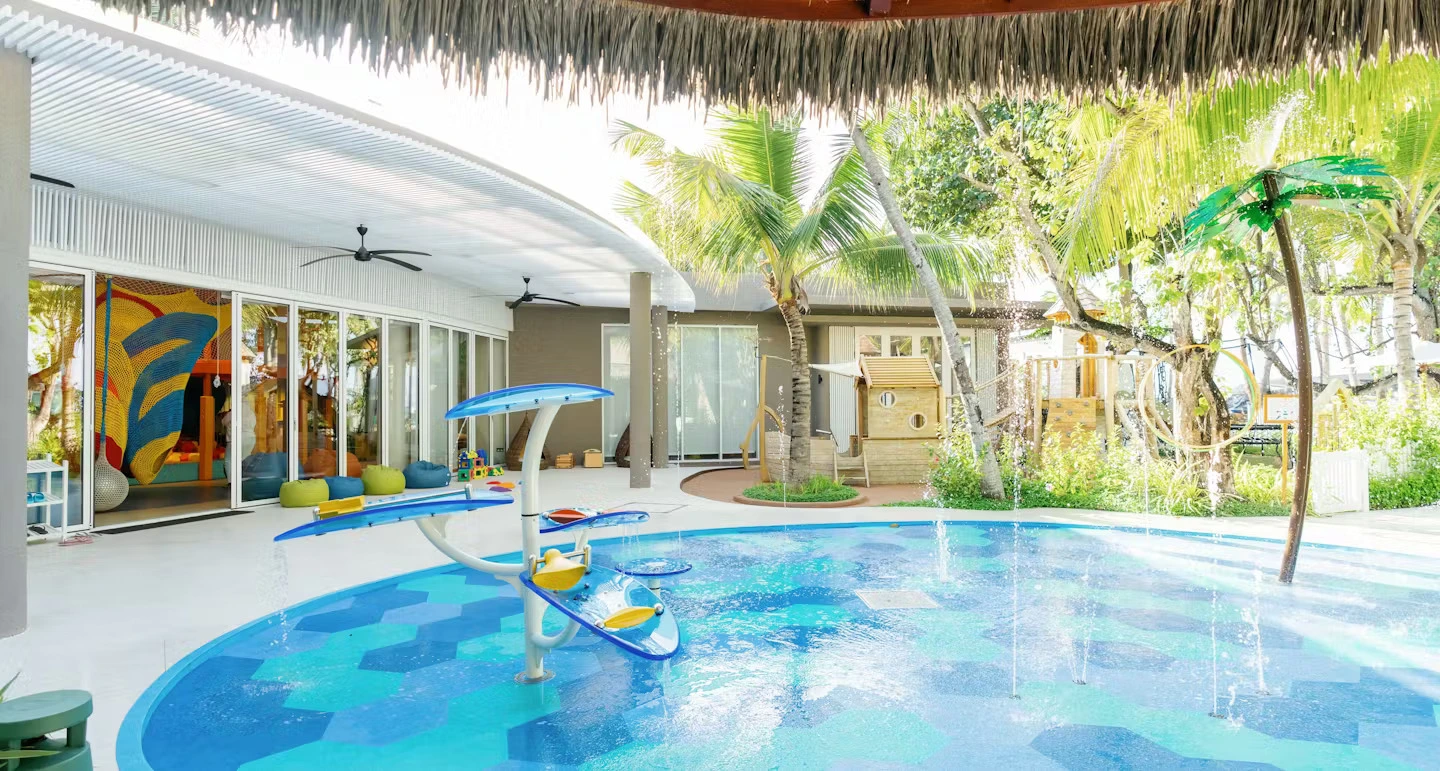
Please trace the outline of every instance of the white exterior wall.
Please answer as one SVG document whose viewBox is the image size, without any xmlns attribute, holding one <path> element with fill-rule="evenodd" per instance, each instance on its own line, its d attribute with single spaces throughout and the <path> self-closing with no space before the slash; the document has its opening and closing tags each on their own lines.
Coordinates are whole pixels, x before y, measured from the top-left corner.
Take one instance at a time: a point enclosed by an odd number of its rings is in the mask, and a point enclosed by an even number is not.
<svg viewBox="0 0 1440 771">
<path fill-rule="evenodd" d="M 161 281 L 344 307 L 356 311 L 413 317 L 502 336 L 512 328 L 511 313 L 501 298 L 477 298 L 487 290 L 448 280 L 443 274 L 415 273 L 381 263 L 359 264 L 351 260 L 334 260 L 304 269 L 301 263 L 332 252 L 306 249 L 252 233 L 150 209 L 41 182 L 33 183 L 32 259 Z"/>
</svg>

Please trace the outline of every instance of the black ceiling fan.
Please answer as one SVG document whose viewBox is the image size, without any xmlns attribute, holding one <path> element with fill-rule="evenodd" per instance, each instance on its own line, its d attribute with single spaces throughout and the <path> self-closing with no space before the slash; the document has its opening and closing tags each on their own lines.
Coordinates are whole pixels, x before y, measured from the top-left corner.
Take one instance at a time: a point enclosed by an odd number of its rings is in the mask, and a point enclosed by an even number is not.
<svg viewBox="0 0 1440 771">
<path fill-rule="evenodd" d="M 523 304 L 534 302 L 538 300 L 568 305 L 578 307 L 582 307 L 579 303 L 540 294 L 530 291 L 530 277 L 522 277 L 525 285 L 525 291 L 516 299 L 506 302 L 506 306 L 512 310 Z"/>
<path fill-rule="evenodd" d="M 341 253 L 318 258 L 304 263 L 301 267 L 306 267 L 335 258 L 350 257 L 361 263 L 377 260 L 389 262 L 416 272 L 422 271 L 420 267 L 404 261 L 388 256 L 397 254 L 427 256 L 432 256 L 425 252 L 395 249 L 377 250 L 369 250 L 365 245 L 364 240 L 368 230 L 367 226 L 361 225 L 356 228 L 360 236 L 360 245 L 358 249 L 348 249 L 344 247 L 328 246 L 300 247 L 304 248 L 331 249 L 337 250 Z"/>
</svg>

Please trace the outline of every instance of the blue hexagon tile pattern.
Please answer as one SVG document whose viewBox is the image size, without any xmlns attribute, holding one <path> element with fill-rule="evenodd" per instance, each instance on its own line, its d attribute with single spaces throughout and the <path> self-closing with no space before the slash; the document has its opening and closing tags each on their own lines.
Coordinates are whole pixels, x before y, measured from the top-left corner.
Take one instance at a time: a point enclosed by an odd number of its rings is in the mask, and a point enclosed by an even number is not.
<svg viewBox="0 0 1440 771">
<path fill-rule="evenodd" d="M 1273 577 L 1281 546 L 1269 542 L 1091 528 L 980 522 L 750 530 L 634 538 L 595 544 L 599 562 L 663 555 L 683 558 L 695 567 L 662 591 L 683 629 L 682 651 L 668 662 L 640 661 L 584 633 L 546 659 L 556 678 L 539 686 L 514 683 L 523 656 L 521 602 L 511 585 L 455 565 L 406 575 L 311 602 L 238 630 L 176 665 L 137 703 L 121 734 L 121 768 L 161 771 L 290 771 L 304 769 L 890 769 L 894 768 L 1131 769 L 1440 768 L 1440 565 L 1415 558 L 1336 548 L 1304 548 L 1297 584 L 1282 588 Z M 856 590 L 910 590 L 923 593 L 926 607 L 873 610 Z M 552 611 L 546 631 L 563 626 Z"/>
</svg>

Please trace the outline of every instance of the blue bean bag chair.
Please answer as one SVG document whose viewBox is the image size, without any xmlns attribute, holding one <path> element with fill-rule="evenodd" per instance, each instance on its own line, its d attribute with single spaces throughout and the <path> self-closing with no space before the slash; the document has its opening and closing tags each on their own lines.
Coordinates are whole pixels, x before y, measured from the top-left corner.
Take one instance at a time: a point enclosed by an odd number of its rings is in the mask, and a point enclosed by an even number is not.
<svg viewBox="0 0 1440 771">
<path fill-rule="evenodd" d="M 329 500 L 336 500 L 364 495 L 364 484 L 362 479 L 358 477 L 348 477 L 330 476 L 324 478 L 328 488 Z"/>
<path fill-rule="evenodd" d="M 403 471 L 406 488 L 413 489 L 433 488 L 446 486 L 451 478 L 451 473 L 447 466 L 421 460 L 408 465 Z"/>
</svg>

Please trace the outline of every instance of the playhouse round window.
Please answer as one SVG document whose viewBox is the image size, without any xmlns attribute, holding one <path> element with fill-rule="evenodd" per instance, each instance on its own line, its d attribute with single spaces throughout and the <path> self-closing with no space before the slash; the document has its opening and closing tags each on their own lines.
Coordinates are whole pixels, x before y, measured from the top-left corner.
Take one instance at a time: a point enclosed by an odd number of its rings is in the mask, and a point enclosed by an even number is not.
<svg viewBox="0 0 1440 771">
<path fill-rule="evenodd" d="M 884 391 L 879 395 L 878 400 L 881 407 L 893 407 L 896 403 L 896 395 L 890 391 Z"/>
<path fill-rule="evenodd" d="M 915 430 L 921 430 L 927 425 L 927 419 L 925 415 L 917 412 L 911 415 L 908 420 L 910 427 Z"/>
</svg>

